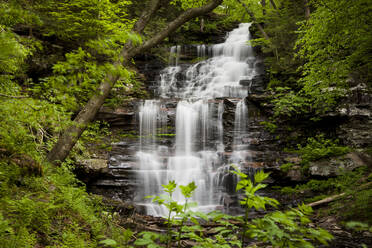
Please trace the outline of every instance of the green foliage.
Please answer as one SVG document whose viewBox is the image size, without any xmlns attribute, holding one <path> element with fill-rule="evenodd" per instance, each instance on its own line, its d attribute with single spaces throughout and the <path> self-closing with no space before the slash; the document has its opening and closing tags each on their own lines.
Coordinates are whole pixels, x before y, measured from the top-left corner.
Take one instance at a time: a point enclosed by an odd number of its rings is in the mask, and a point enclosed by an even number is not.
<svg viewBox="0 0 372 248">
<path fill-rule="evenodd" d="M 19 247 L 32 247 L 36 246 L 49 247 L 67 247 L 71 248 L 98 247 L 99 240 L 102 235 L 107 235 L 107 239 L 115 240 L 118 245 L 110 247 L 124 247 L 129 242 L 121 237 L 131 237 L 127 230 L 117 227 L 115 219 L 107 220 L 100 198 L 88 195 L 85 189 L 70 171 L 64 166 L 56 168 L 45 165 L 45 173 L 43 177 L 27 176 L 26 178 L 18 166 L 1 160 L 0 165 L 0 248 Z"/>
<path fill-rule="evenodd" d="M 109 62 L 99 65 L 94 57 L 89 53 L 80 48 L 77 51 L 66 54 L 66 61 L 55 64 L 53 68 L 54 72 L 53 76 L 44 79 L 42 83 L 36 84 L 33 89 L 34 94 L 51 102 L 56 104 L 63 105 L 66 109 L 70 109 L 75 111 L 81 107 L 95 92 L 98 85 L 105 77 L 109 72 L 122 78 L 129 78 L 130 76 L 129 72 L 121 66 L 114 66 Z"/>
<path fill-rule="evenodd" d="M 188 202 L 197 186 L 193 182 L 185 186 L 180 186 L 181 192 L 185 198 L 185 203 L 182 205 L 176 202 L 171 198 L 177 187 L 176 182 L 170 181 L 168 185 L 163 185 L 163 189 L 168 194 L 163 194 L 159 196 L 149 196 L 155 202 L 166 207 L 169 211 L 166 223 L 168 227 L 167 235 L 150 232 L 141 232 L 139 237 L 134 244 L 139 246 L 154 247 L 162 247 L 161 244 L 165 244 L 170 247 L 177 242 L 177 246 L 180 247 L 180 239 L 189 239 L 197 243 L 194 248 L 208 247 L 212 248 L 217 247 L 225 248 L 234 247 L 244 247 L 245 237 L 261 241 L 265 244 L 270 244 L 276 247 L 314 247 L 311 242 L 318 242 L 325 244 L 333 237 L 326 231 L 319 228 L 311 228 L 308 226 L 311 222 L 308 217 L 312 211 L 311 207 L 304 205 L 299 206 L 298 209 L 292 209 L 285 212 L 276 211 L 268 214 L 261 218 L 250 220 L 248 218 L 248 213 L 253 207 L 257 210 L 266 209 L 266 205 L 270 205 L 276 207 L 279 203 L 274 199 L 258 195 L 257 191 L 267 186 L 261 182 L 268 178 L 269 174 L 260 171 L 255 174 L 253 183 L 246 175 L 236 168 L 232 172 L 241 178 L 236 187 L 237 191 L 243 190 L 244 196 L 240 203 L 246 210 L 245 216 L 240 216 L 234 217 L 221 213 L 217 211 L 206 214 L 199 212 L 194 212 L 190 209 L 196 205 Z M 219 225 L 211 231 L 216 234 L 212 237 L 205 236 L 203 229 L 200 225 L 199 220 L 215 223 Z M 186 222 L 192 222 L 192 225 L 185 225 Z M 231 220 L 235 221 L 234 225 Z"/>
<path fill-rule="evenodd" d="M 282 164 L 280 167 L 280 170 L 284 172 L 288 172 L 294 165 L 293 163 L 284 163 L 286 164 Z"/>
<path fill-rule="evenodd" d="M 254 177 L 254 183 L 250 180 L 249 180 L 247 175 L 243 173 L 237 168 L 235 166 L 235 170 L 232 172 L 240 177 L 240 179 L 236 187 L 236 191 L 243 190 L 245 195 L 243 199 L 239 203 L 246 208 L 246 216 L 248 215 L 248 211 L 252 208 L 254 208 L 257 210 L 266 210 L 266 205 L 270 205 L 275 207 L 280 203 L 274 199 L 268 197 L 264 197 L 256 194 L 257 191 L 266 187 L 268 185 L 260 183 L 270 176 L 262 171 L 257 172 Z"/>
<path fill-rule="evenodd" d="M 266 15 L 261 15 L 262 11 L 259 12 L 259 21 L 265 22 L 265 31 L 270 38 L 271 39 L 259 42 L 262 47 L 263 52 L 269 54 L 265 59 L 265 63 L 268 65 L 270 74 L 272 79 L 278 79 L 282 82 L 281 86 L 287 86 L 292 88 L 296 87 L 299 76 L 297 69 L 304 62 L 300 59 L 293 56 L 295 52 L 294 47 L 298 34 L 297 32 L 298 28 L 298 23 L 305 20 L 303 0 L 280 0 L 280 7 L 276 10 L 269 8 L 266 11 Z M 261 33 L 257 34 L 262 37 Z"/>
<path fill-rule="evenodd" d="M 344 192 L 346 197 L 340 198 L 340 200 L 330 204 L 329 208 L 323 213 L 328 216 L 330 214 L 339 216 L 340 219 L 350 221 L 364 221 L 371 225 L 372 221 L 372 217 L 369 210 L 371 207 L 372 190 L 370 186 L 368 187 L 362 186 L 366 183 L 370 182 L 372 178 L 367 178 L 370 171 L 367 167 L 360 167 L 353 171 L 345 172 L 334 178 L 329 178 L 325 180 L 317 180 L 313 179 L 305 184 L 297 185 L 294 188 L 288 187 L 281 188 L 281 192 L 285 194 L 290 194 L 297 195 L 300 193 L 309 197 L 305 199 L 305 202 L 312 202 L 323 199 L 330 195 L 336 195 Z"/>
<path fill-rule="evenodd" d="M 40 158 L 40 155 L 48 148 L 49 142 L 44 142 L 49 138 L 51 138 L 50 133 L 62 130 L 69 122 L 68 118 L 69 116 L 63 109 L 58 106 L 54 106 L 45 101 L 36 100 L 31 98 L 17 99 L 9 98 L 0 96 L 2 100 L 2 105 L 0 109 L 0 147 L 4 148 L 12 153 L 28 154 L 35 158 Z M 14 87 L 13 92 L 19 92 L 19 87 Z M 8 83 L 8 91 L 10 86 Z"/>
<path fill-rule="evenodd" d="M 302 160 L 302 164 L 306 164 L 311 161 L 315 161 L 324 158 L 335 156 L 339 156 L 345 154 L 350 151 L 350 147 L 340 146 L 338 144 L 338 140 L 333 141 L 329 139 L 325 139 L 323 135 L 317 135 L 316 137 L 312 137 L 308 138 L 305 147 L 298 144 L 298 148 L 297 152 L 301 155 Z"/>
<path fill-rule="evenodd" d="M 174 5 L 180 5 L 182 9 L 187 10 L 185 9 L 200 7 L 206 3 L 208 1 L 204 0 L 172 0 L 170 3 Z"/>
<path fill-rule="evenodd" d="M 23 63 L 24 60 L 27 54 L 27 49 L 18 41 L 19 37 L 11 32 L 7 31 L 0 25 L 0 31 L 1 29 L 0 36 L 0 72 L 1 74 L 0 81 L 5 75 L 2 74 L 10 74 L 16 72 L 18 69 L 19 64 Z"/>
<path fill-rule="evenodd" d="M 332 0 L 327 2 L 315 0 L 311 2 L 315 7 L 308 22 L 299 22 L 300 28 L 295 30 L 299 37 L 295 42 L 296 59 L 302 59 L 305 63 L 295 65 L 302 74 L 302 78 L 295 84 L 288 85 L 284 83 L 278 86 L 286 86 L 290 87 L 285 94 L 279 93 L 275 102 L 275 111 L 277 115 L 295 116 L 295 114 L 306 115 L 315 120 L 321 115 L 335 108 L 340 103 L 339 99 L 347 95 L 347 88 L 361 82 L 369 84 L 371 76 L 370 71 L 371 62 L 369 55 L 372 49 L 371 20 L 371 5 L 369 0 L 359 0 L 351 2 L 346 0 Z M 296 22 L 288 21 L 294 25 Z M 352 82 L 349 86 L 347 82 Z M 294 52 L 289 54 L 293 56 Z"/>
<path fill-rule="evenodd" d="M 128 7 L 131 3 L 131 1 L 120 1 L 114 2 L 107 0 L 96 0 L 90 1 L 84 0 L 72 1 L 58 1 L 50 0 L 49 3 L 39 6 L 39 11 L 43 13 L 42 17 L 46 20 L 53 20 L 53 22 L 47 22 L 47 26 L 45 27 L 47 35 L 55 35 L 66 40 L 75 40 L 85 41 L 87 40 L 101 38 L 107 35 L 121 36 L 129 30 L 133 24 L 133 20 L 127 19 Z"/>
<path fill-rule="evenodd" d="M 328 194 L 326 195 L 336 194 L 347 191 L 347 190 L 351 189 L 360 183 L 360 179 L 365 176 L 367 169 L 366 167 L 361 167 L 351 172 L 345 172 L 338 176 L 334 178 L 329 178 L 325 180 L 319 180 L 313 179 L 309 180 L 306 184 L 297 185 L 293 188 L 287 187 L 282 188 L 282 193 L 291 193 L 295 194 L 301 192 L 308 191 L 310 190 L 316 194 L 321 193 Z"/>
<path fill-rule="evenodd" d="M 312 1 L 316 8 L 312 15 L 308 24 L 303 24 L 300 30 L 300 38 L 297 43 L 297 47 L 299 47 L 299 55 L 303 57 L 308 61 L 304 67 L 304 90 L 308 95 L 316 97 L 322 97 L 315 92 L 312 92 L 316 89 L 321 90 L 328 87 L 344 87 L 346 84 L 345 80 L 355 72 L 367 82 L 370 77 L 370 73 L 367 68 L 371 65 L 371 61 L 368 55 L 371 51 L 372 47 L 371 22 L 372 17 L 371 13 L 372 7 L 369 0 L 357 0 L 352 2 L 345 0 L 330 0 L 326 4 L 321 1 Z M 315 103 L 321 103 L 322 99 L 316 99 Z"/>
<path fill-rule="evenodd" d="M 245 197 L 241 203 L 245 208 L 246 212 L 244 222 L 242 238 L 243 245 L 246 234 L 249 238 L 254 238 L 264 242 L 268 242 L 275 247 L 315 247 L 308 240 L 316 241 L 325 244 L 333 238 L 326 230 L 319 228 L 309 228 L 308 225 L 311 221 L 308 217 L 312 211 L 311 207 L 304 205 L 298 206 L 298 209 L 292 209 L 286 212 L 276 211 L 267 214 L 262 218 L 253 219 L 250 223 L 248 219 L 248 212 L 253 206 L 256 210 L 265 209 L 265 205 L 277 206 L 280 203 L 274 199 L 257 195 L 255 194 L 258 190 L 266 187 L 266 185 L 261 183 L 263 181 L 270 175 L 261 171 L 257 172 L 254 177 L 254 184 L 249 180 L 247 180 L 247 175 L 246 175 L 235 168 L 234 173 L 238 175 L 241 179 L 237 185 L 236 190 L 244 189 Z"/>
<path fill-rule="evenodd" d="M 368 224 L 360 222 L 354 221 L 350 221 L 346 223 L 346 227 L 350 229 L 353 229 L 357 231 L 363 231 L 368 230 L 366 231 L 372 232 L 372 226 L 371 228 Z"/>
<path fill-rule="evenodd" d="M 245 208 L 245 214 L 243 220 L 243 228 L 241 236 L 242 236 L 241 242 L 244 247 L 245 239 L 247 232 L 247 228 L 249 228 L 249 221 L 248 216 L 249 212 L 253 207 L 257 210 L 262 210 L 260 209 L 266 210 L 266 205 L 270 205 L 276 207 L 280 203 L 272 198 L 265 197 L 257 195 L 256 192 L 261 189 L 266 187 L 267 185 L 260 183 L 270 176 L 262 171 L 257 172 L 254 177 L 254 182 L 248 179 L 248 176 L 240 171 L 237 167 L 234 167 L 233 173 L 237 175 L 240 179 L 236 187 L 236 191 L 243 190 L 245 195 L 243 199 L 239 203 Z"/>
<path fill-rule="evenodd" d="M 260 124 L 265 126 L 265 129 L 269 131 L 271 133 L 275 133 L 276 129 L 277 129 L 277 125 L 269 121 L 262 121 L 264 122 L 260 122 Z"/>
<path fill-rule="evenodd" d="M 251 238 L 256 238 L 265 242 L 268 241 L 275 247 L 314 247 L 310 240 L 315 240 L 326 245 L 328 241 L 334 237 L 322 228 L 309 228 L 308 225 L 311 221 L 308 217 L 312 211 L 311 207 L 303 204 L 296 209 L 292 209 L 284 212 L 276 211 L 268 214 L 261 218 L 252 220 L 252 224 L 248 225 L 248 230 L 247 232 Z"/>
<path fill-rule="evenodd" d="M 287 87 L 276 87 L 276 98 L 271 101 L 274 103 L 274 115 L 278 117 L 279 116 L 286 116 L 294 118 L 301 115 L 309 113 L 311 110 L 311 99 L 302 96 L 298 94 L 294 91 Z"/>
</svg>

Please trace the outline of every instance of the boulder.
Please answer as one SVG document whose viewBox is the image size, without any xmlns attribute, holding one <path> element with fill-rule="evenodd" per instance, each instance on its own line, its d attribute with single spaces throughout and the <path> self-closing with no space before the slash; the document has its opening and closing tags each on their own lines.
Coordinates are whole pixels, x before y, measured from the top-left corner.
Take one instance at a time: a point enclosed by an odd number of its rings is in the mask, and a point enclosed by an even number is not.
<svg viewBox="0 0 372 248">
<path fill-rule="evenodd" d="M 81 160 L 77 162 L 75 169 L 75 173 L 79 179 L 86 183 L 87 183 L 97 178 L 102 176 L 102 175 L 107 173 L 109 169 L 108 168 L 108 160 L 104 159 L 84 159 L 86 160 Z"/>
<path fill-rule="evenodd" d="M 345 155 L 328 159 L 325 159 L 313 162 L 310 163 L 309 170 L 310 175 L 312 176 L 331 177 L 339 175 L 344 171 L 351 171 L 357 168 L 366 165 L 356 152 L 352 152 Z"/>
<path fill-rule="evenodd" d="M 289 170 L 288 171 L 286 176 L 291 179 L 290 180 L 295 182 L 299 182 L 304 180 L 304 178 L 301 172 L 300 167 L 301 166 L 294 166 Z"/>
<path fill-rule="evenodd" d="M 100 173 L 108 168 L 108 160 L 104 159 L 87 159 L 79 161 L 79 165 L 89 174 L 93 173 Z"/>
</svg>

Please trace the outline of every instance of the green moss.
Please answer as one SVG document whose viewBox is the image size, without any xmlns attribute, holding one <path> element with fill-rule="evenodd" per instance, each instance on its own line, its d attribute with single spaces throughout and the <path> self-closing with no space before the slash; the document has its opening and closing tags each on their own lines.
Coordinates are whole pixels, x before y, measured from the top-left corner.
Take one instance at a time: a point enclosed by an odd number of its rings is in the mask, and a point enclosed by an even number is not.
<svg viewBox="0 0 372 248">
<path fill-rule="evenodd" d="M 286 164 L 282 164 L 280 167 L 280 168 L 283 172 L 287 172 L 295 165 L 293 163 L 284 163 Z"/>
<path fill-rule="evenodd" d="M 277 129 L 277 125 L 272 122 L 266 121 L 261 122 L 259 123 L 265 127 L 265 130 L 269 131 L 271 133 L 275 133 L 276 129 Z"/>
<path fill-rule="evenodd" d="M 176 136 L 176 134 L 170 133 L 171 134 L 165 133 L 161 134 L 156 134 L 156 136 L 161 137 L 172 137 Z"/>
</svg>

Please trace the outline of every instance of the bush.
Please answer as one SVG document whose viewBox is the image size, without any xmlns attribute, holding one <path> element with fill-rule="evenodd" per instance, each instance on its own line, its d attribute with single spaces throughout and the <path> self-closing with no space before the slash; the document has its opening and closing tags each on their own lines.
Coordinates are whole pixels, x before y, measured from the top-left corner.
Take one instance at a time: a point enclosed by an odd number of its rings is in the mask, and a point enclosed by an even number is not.
<svg viewBox="0 0 372 248">
<path fill-rule="evenodd" d="M 315 138 L 311 137 L 307 139 L 307 144 L 304 146 L 298 145 L 298 149 L 297 152 L 301 155 L 303 164 L 306 164 L 311 161 L 315 161 L 324 158 L 343 155 L 350 151 L 350 147 L 340 146 L 337 144 L 338 140 L 333 141 L 329 139 L 325 139 L 323 135 L 317 135 Z"/>
</svg>

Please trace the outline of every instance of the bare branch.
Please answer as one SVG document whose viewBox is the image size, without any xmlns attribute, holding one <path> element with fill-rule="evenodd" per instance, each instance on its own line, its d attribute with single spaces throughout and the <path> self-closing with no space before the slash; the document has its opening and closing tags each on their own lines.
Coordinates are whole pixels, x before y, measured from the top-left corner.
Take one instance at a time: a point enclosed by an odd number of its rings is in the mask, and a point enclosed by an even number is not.
<svg viewBox="0 0 372 248">
<path fill-rule="evenodd" d="M 189 9 L 184 12 L 179 16 L 167 25 L 165 28 L 152 38 L 144 43 L 140 46 L 133 49 L 129 51 L 125 50 L 120 54 L 124 57 L 132 57 L 137 54 L 146 50 L 158 44 L 171 33 L 173 32 L 185 23 L 190 20 L 196 17 L 207 13 L 211 11 L 221 4 L 223 0 L 212 0 L 207 4 L 201 7 Z"/>
<path fill-rule="evenodd" d="M 18 99 L 27 98 L 31 98 L 28 96 L 14 96 L 3 94 L 0 93 L 0 96 L 2 97 L 11 98 Z"/>
<path fill-rule="evenodd" d="M 147 24 L 151 19 L 160 6 L 160 0 L 150 0 L 146 9 L 142 14 L 140 18 L 138 19 L 133 28 L 133 32 L 134 31 L 138 33 L 142 33 Z"/>
<path fill-rule="evenodd" d="M 254 15 L 252 11 L 250 11 L 246 4 L 240 1 L 241 0 L 235 0 L 238 2 L 243 6 L 245 10 L 251 18 L 253 21 L 257 26 L 260 31 L 266 40 L 269 40 L 269 36 L 267 34 L 264 30 L 262 26 L 257 20 Z"/>
<path fill-rule="evenodd" d="M 274 1 L 275 0 L 270 0 L 270 2 L 273 8 L 276 9 L 277 9 L 277 7 Z"/>
</svg>

